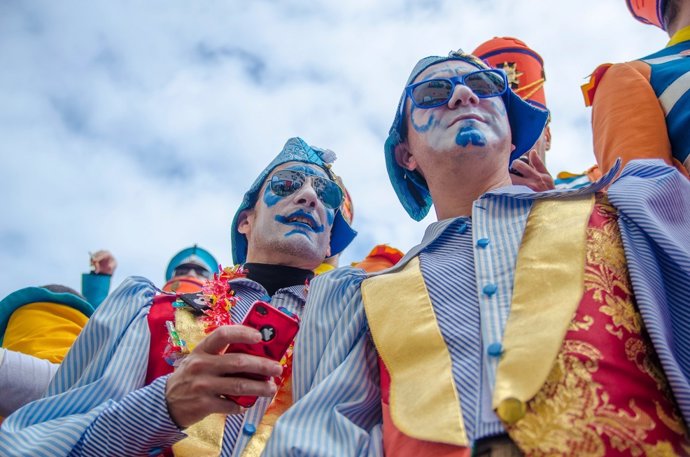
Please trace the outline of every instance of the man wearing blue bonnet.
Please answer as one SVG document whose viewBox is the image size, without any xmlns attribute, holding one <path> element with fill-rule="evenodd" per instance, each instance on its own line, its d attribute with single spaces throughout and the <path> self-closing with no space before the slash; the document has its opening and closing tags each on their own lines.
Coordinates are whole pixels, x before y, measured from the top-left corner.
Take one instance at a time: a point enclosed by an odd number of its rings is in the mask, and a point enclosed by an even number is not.
<svg viewBox="0 0 690 457">
<path fill-rule="evenodd" d="M 579 189 L 538 192 L 511 184 L 509 164 L 536 143 L 548 116 L 510 91 L 505 74 L 460 51 L 421 59 L 406 83 L 384 150 L 388 175 L 403 207 L 414 220 L 422 220 L 433 204 L 438 221 L 428 227 L 422 241 L 391 269 L 372 274 L 346 267 L 314 280 L 295 347 L 293 374 L 294 405 L 277 421 L 264 455 L 287 456 L 479 456 L 688 455 L 690 450 L 686 424 L 690 417 L 690 315 L 687 311 L 687 285 L 690 281 L 690 184 L 677 170 L 658 161 L 631 161 L 612 184 L 618 166 L 599 181 Z"/>
<path fill-rule="evenodd" d="M 0 430 L 0 454 L 4 456 L 25 455 L 106 455 L 259 456 L 276 420 L 290 404 L 291 349 L 281 363 L 262 357 L 224 351 L 234 343 L 255 344 L 262 339 L 258 330 L 239 325 L 253 303 L 262 300 L 294 316 L 302 315 L 312 271 L 329 256 L 340 253 L 357 235 L 339 212 L 344 197 L 331 166 L 336 156 L 330 151 L 310 146 L 301 138 L 291 138 L 275 159 L 259 175 L 245 195 L 232 223 L 233 259 L 237 266 L 216 274 L 196 296 L 164 293 L 143 277 L 128 278 L 105 301 L 89 321 L 60 368 L 44 397 L 18 410 L 7 419 Z M 242 408 L 226 396 L 255 396 L 259 398 L 251 408 Z"/>
</svg>

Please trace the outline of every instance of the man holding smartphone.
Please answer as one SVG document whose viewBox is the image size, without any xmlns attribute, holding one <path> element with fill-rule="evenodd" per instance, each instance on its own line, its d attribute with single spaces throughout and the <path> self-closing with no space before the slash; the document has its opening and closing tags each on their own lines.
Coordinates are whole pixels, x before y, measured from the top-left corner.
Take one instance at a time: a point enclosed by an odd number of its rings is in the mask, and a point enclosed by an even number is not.
<svg viewBox="0 0 690 457">
<path fill-rule="evenodd" d="M 579 189 L 536 192 L 511 184 L 508 165 L 533 145 L 546 124 L 547 113 L 525 102 L 509 89 L 505 72 L 489 68 L 476 57 L 459 52 L 420 59 L 409 77 L 384 149 L 389 178 L 404 208 L 415 221 L 425 217 L 433 204 L 438 221 L 429 226 L 422 241 L 392 268 L 375 275 L 347 267 L 314 280 L 295 346 L 293 405 L 276 424 L 264 455 L 287 456 L 406 456 L 633 455 L 687 455 L 690 448 L 686 425 L 690 417 L 690 316 L 687 312 L 687 285 L 690 280 L 690 183 L 677 170 L 658 161 L 631 161 L 612 185 L 618 166 L 598 182 Z"/>
<path fill-rule="evenodd" d="M 254 302 L 264 301 L 293 315 L 301 314 L 312 272 L 326 257 L 340 253 L 356 235 L 339 211 L 344 196 L 330 167 L 336 156 L 330 151 L 312 147 L 299 138 L 291 138 L 277 157 L 263 170 L 247 192 L 232 222 L 233 260 L 243 268 L 227 269 L 204 292 L 205 296 L 227 300 L 221 307 L 214 300 L 195 310 L 172 295 L 156 295 L 157 289 L 144 278 L 129 278 L 99 307 L 66 359 L 44 398 L 15 412 L 0 430 L 0 454 L 5 455 L 212 455 L 242 455 L 242 451 L 258 455 L 276 418 L 288 402 L 289 386 L 284 386 L 273 406 L 271 401 L 278 388 L 272 378 L 286 374 L 281 364 L 271 359 L 226 351 L 233 344 L 255 344 L 262 340 L 259 330 L 239 325 L 216 325 L 220 322 L 240 323 Z M 229 396 L 259 396 L 255 406 L 246 410 L 230 400 Z M 254 379 L 236 374 L 249 374 Z"/>
</svg>

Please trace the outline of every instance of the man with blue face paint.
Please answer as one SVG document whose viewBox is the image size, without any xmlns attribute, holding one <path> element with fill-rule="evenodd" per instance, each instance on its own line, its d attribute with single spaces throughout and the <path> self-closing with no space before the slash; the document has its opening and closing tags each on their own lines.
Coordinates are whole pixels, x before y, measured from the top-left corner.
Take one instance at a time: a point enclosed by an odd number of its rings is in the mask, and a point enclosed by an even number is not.
<svg viewBox="0 0 690 457">
<path fill-rule="evenodd" d="M 259 342 L 262 334 L 251 328 L 233 324 L 241 323 L 250 306 L 259 299 L 298 317 L 302 313 L 312 272 L 328 256 L 340 253 L 357 235 L 339 212 L 344 196 L 330 167 L 336 156 L 330 151 L 310 146 L 300 138 L 290 138 L 276 158 L 261 172 L 244 197 L 232 223 L 232 255 L 237 267 L 220 272 L 197 295 L 162 294 L 144 278 L 128 278 L 98 309 L 67 356 L 45 397 L 14 412 L 0 429 L 0 455 L 130 455 L 221 456 L 260 455 L 277 417 L 291 404 L 290 388 L 291 360 L 290 356 L 282 364 L 266 358 L 224 351 L 230 344 Z M 258 396 L 255 405 L 245 410 L 225 396 Z M 268 381 L 250 379 L 243 374 L 268 377 Z"/>
<path fill-rule="evenodd" d="M 510 184 L 509 163 L 533 146 L 545 126 L 547 113 L 523 101 L 507 87 L 505 74 L 460 51 L 421 59 L 409 77 L 384 148 L 388 174 L 403 207 L 414 220 L 422 220 L 433 204 L 438 221 L 429 226 L 421 243 L 409 251 L 393 268 L 372 275 L 355 268 L 343 268 L 313 280 L 295 349 L 293 375 L 294 405 L 277 422 L 264 456 L 479 456 L 687 455 L 690 448 L 685 424 L 690 417 L 690 316 L 687 312 L 687 285 L 690 280 L 690 216 L 690 181 L 660 161 L 632 161 L 612 185 L 618 166 L 598 182 L 579 189 L 538 192 Z"/>
</svg>

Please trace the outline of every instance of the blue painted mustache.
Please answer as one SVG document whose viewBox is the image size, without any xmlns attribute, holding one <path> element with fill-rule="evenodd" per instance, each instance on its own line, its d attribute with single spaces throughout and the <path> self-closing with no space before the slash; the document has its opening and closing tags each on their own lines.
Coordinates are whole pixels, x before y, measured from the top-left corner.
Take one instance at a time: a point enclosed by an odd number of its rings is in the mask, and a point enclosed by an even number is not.
<svg viewBox="0 0 690 457">
<path fill-rule="evenodd" d="M 320 233 L 324 231 L 325 227 L 317 223 L 315 219 L 308 213 L 302 210 L 299 210 L 287 216 L 279 215 L 275 215 L 275 220 L 282 224 L 294 226 L 308 229 L 316 233 Z M 296 221 L 292 221 L 289 219 L 296 218 L 296 217 L 303 218 L 309 221 L 311 225 L 307 224 L 303 222 Z"/>
</svg>

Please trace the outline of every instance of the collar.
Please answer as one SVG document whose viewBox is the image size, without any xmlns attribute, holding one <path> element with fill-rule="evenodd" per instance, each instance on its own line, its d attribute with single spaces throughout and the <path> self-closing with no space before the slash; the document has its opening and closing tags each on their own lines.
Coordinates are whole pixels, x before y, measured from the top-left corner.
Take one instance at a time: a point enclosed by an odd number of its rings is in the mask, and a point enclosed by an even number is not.
<svg viewBox="0 0 690 457">
<path fill-rule="evenodd" d="M 675 33 L 671 38 L 666 47 L 672 46 L 682 42 L 690 40 L 690 24 Z"/>
<path fill-rule="evenodd" d="M 619 173 L 622 161 L 618 159 L 610 170 L 597 181 L 577 189 L 554 189 L 542 192 L 536 192 L 525 186 L 507 186 L 493 190 L 484 194 L 476 201 L 475 205 L 480 204 L 484 200 L 494 200 L 500 197 L 511 199 L 534 201 L 549 198 L 561 199 L 591 194 L 604 190 L 614 179 Z M 409 260 L 415 257 L 425 248 L 434 241 L 453 223 L 459 219 L 467 219 L 466 215 L 435 222 L 429 225 L 420 244 L 411 248 L 399 262 L 391 268 L 370 274 L 369 276 L 376 276 L 380 274 L 397 271 L 406 265 Z"/>
</svg>

